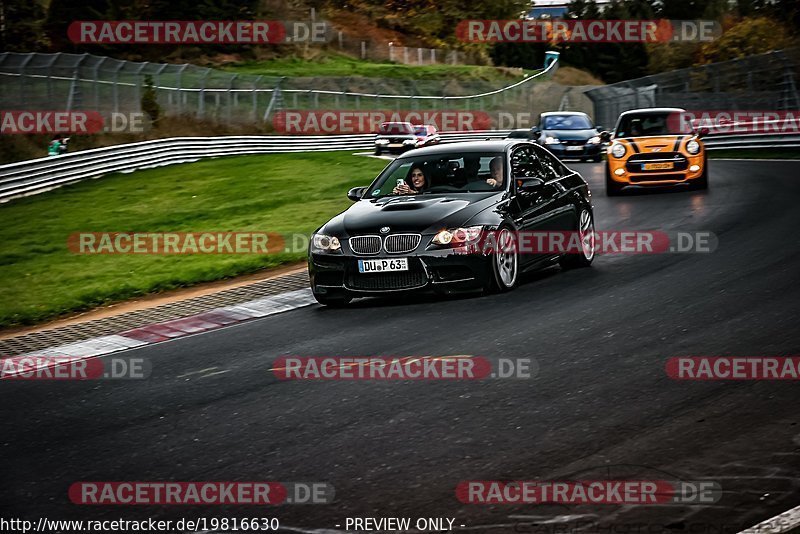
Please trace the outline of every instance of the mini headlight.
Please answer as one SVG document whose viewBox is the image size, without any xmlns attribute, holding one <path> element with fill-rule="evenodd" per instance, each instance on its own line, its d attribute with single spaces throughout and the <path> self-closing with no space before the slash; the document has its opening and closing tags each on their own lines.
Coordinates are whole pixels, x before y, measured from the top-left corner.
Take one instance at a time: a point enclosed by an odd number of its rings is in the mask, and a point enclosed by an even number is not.
<svg viewBox="0 0 800 534">
<path fill-rule="evenodd" d="M 407 139 L 403 141 L 403 144 L 415 144 L 416 142 L 416 140 L 414 139 Z"/>
<path fill-rule="evenodd" d="M 550 136 L 547 136 L 545 139 L 545 144 L 559 144 L 560 142 L 558 138 Z"/>
<path fill-rule="evenodd" d="M 616 143 L 612 146 L 611 151 L 612 155 L 617 158 L 621 158 L 625 155 L 626 151 L 626 146 L 620 143 Z"/>
<path fill-rule="evenodd" d="M 477 239 L 480 237 L 482 230 L 482 226 L 473 226 L 471 227 L 465 227 L 443 230 L 437 233 L 434 237 L 432 241 L 434 244 L 443 245 L 467 243 Z"/>
<path fill-rule="evenodd" d="M 601 142 L 601 138 L 598 136 L 593 136 L 586 142 L 589 144 L 598 144 Z"/>
<path fill-rule="evenodd" d="M 688 153 L 693 154 L 698 154 L 700 150 L 700 144 L 695 140 L 690 140 L 686 145 L 686 149 Z"/>
<path fill-rule="evenodd" d="M 387 139 L 377 139 L 375 142 L 375 144 L 383 145 L 384 144 L 389 144 L 389 140 Z"/>
<path fill-rule="evenodd" d="M 314 234 L 312 238 L 312 250 L 316 252 L 334 252 L 340 250 L 341 246 L 339 239 L 334 236 L 330 236 L 322 234 Z"/>
</svg>

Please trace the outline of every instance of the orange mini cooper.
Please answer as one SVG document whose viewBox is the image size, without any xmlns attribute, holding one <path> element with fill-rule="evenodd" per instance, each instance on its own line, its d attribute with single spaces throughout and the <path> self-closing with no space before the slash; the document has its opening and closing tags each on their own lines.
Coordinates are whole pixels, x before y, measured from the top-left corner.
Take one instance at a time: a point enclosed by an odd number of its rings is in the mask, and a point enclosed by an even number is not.
<svg viewBox="0 0 800 534">
<path fill-rule="evenodd" d="M 684 127 L 683 114 L 685 110 L 678 108 L 648 108 L 628 111 L 621 113 L 612 136 L 605 132 L 604 136 L 610 143 L 607 149 L 607 161 L 605 175 L 607 195 L 612 196 L 619 195 L 624 187 L 631 186 L 641 187 L 681 185 L 703 190 L 708 187 L 707 160 L 704 145 L 700 140 L 703 130 L 692 131 Z"/>
</svg>

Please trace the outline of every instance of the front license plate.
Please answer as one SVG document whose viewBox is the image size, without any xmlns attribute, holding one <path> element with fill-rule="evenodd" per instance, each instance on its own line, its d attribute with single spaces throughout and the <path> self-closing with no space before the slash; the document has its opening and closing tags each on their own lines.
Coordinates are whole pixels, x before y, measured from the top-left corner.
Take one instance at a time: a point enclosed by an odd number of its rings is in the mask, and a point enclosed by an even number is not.
<svg viewBox="0 0 800 534">
<path fill-rule="evenodd" d="M 409 270 L 407 258 L 396 258 L 392 259 L 380 259 L 358 260 L 358 265 L 359 273 L 377 273 L 382 272 L 405 271 Z"/>
<path fill-rule="evenodd" d="M 567 146 L 566 149 L 568 151 L 582 151 L 584 147 L 580 146 Z"/>
<path fill-rule="evenodd" d="M 394 143 L 387 145 L 391 148 L 401 148 L 405 145 L 402 144 Z"/>
<path fill-rule="evenodd" d="M 648 163 L 642 164 L 642 170 L 664 170 L 673 169 L 674 165 L 672 162 L 667 162 L 663 163 Z"/>
</svg>

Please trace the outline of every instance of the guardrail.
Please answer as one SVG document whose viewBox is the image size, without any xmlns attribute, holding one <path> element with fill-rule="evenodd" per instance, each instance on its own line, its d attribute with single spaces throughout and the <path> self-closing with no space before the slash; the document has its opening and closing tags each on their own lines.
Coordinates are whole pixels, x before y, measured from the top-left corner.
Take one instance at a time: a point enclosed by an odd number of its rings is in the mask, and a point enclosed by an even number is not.
<svg viewBox="0 0 800 534">
<path fill-rule="evenodd" d="M 168 138 L 92 149 L 51 157 L 47 157 L 4 165 L 0 166 L 0 202 L 21 196 L 39 193 L 69 183 L 116 172 L 128 173 L 137 170 L 179 163 L 192 162 L 204 158 L 236 155 L 345 150 L 372 150 L 374 134 L 356 135 L 312 136 L 240 136 Z M 506 131 L 442 134 L 444 141 L 449 142 L 484 138 L 488 136 L 506 136 Z"/>
<path fill-rule="evenodd" d="M 240 136 L 168 138 L 86 150 L 53 157 L 46 157 L 0 166 L 0 202 L 23 196 L 39 193 L 63 185 L 116 172 L 128 173 L 136 170 L 196 161 L 204 158 L 236 155 L 347 150 L 372 150 L 374 134 L 328 136 Z M 703 139 L 708 150 L 764 148 L 800 148 L 800 134 L 743 134 L 739 135 L 719 135 Z M 478 132 L 441 133 L 443 142 L 450 142 L 505 137 L 508 129 Z"/>
</svg>

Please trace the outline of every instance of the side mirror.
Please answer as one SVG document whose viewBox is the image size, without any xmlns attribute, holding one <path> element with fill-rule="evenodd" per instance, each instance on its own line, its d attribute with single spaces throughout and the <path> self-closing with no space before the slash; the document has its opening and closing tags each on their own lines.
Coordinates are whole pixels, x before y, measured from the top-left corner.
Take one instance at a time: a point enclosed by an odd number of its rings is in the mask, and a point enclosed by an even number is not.
<svg viewBox="0 0 800 534">
<path fill-rule="evenodd" d="M 603 131 L 603 127 L 600 125 L 596 125 L 595 128 L 598 132 L 602 132 Z"/>
<path fill-rule="evenodd" d="M 531 193 L 535 192 L 541 188 L 544 184 L 544 180 L 540 178 L 534 177 L 519 177 L 515 179 L 517 186 L 518 191 L 524 193 Z"/>
<path fill-rule="evenodd" d="M 709 128 L 705 127 L 701 127 L 695 132 L 698 138 L 700 138 L 708 135 L 710 131 Z"/>
<path fill-rule="evenodd" d="M 607 131 L 601 131 L 599 135 L 600 138 L 603 142 L 607 142 L 611 140 L 611 133 Z"/>
<path fill-rule="evenodd" d="M 347 194 L 348 199 L 355 202 L 360 200 L 363 196 L 367 188 L 363 186 L 361 187 L 355 187 L 349 190 Z"/>
<path fill-rule="evenodd" d="M 541 129 L 540 131 L 539 127 L 533 127 L 531 130 L 534 135 L 538 138 L 541 134 Z"/>
</svg>

